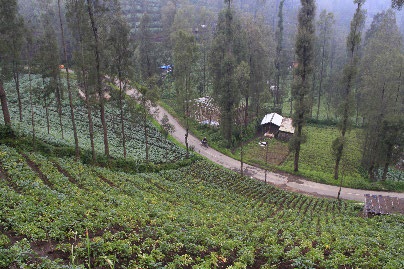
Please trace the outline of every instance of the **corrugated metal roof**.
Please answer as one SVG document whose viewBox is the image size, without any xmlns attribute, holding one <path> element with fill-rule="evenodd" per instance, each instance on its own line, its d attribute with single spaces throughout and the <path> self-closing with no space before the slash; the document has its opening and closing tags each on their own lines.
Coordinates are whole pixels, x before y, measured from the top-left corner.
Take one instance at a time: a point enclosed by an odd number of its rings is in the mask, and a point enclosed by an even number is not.
<svg viewBox="0 0 404 269">
<path fill-rule="evenodd" d="M 276 113 L 272 113 L 265 115 L 265 116 L 262 121 L 261 124 L 262 125 L 266 124 L 271 123 L 275 125 L 280 126 L 282 123 L 283 117 L 280 115 Z"/>
<path fill-rule="evenodd" d="M 281 125 L 279 129 L 279 131 L 288 133 L 292 133 L 293 135 L 295 128 L 293 126 L 293 122 L 291 118 L 283 118 Z"/>
</svg>

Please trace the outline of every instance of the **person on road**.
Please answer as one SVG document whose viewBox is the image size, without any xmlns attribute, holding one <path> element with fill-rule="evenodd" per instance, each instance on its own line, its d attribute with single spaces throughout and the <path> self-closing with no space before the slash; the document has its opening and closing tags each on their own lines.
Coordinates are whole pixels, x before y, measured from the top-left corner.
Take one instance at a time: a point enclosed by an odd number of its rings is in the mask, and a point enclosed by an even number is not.
<svg viewBox="0 0 404 269">
<path fill-rule="evenodd" d="M 201 141 L 202 145 L 207 146 L 207 144 L 208 142 L 206 137 L 204 137 Z"/>
</svg>

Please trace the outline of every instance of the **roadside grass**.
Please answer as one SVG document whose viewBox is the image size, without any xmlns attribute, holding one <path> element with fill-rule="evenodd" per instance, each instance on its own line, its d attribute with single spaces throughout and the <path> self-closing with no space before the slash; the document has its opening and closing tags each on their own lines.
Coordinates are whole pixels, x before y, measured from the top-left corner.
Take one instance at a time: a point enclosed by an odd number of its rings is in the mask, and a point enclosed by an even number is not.
<svg viewBox="0 0 404 269">
<path fill-rule="evenodd" d="M 222 136 L 218 128 L 212 128 L 208 126 L 199 124 L 199 123 L 192 119 L 189 119 L 189 132 L 193 135 L 201 140 L 205 137 L 209 138 L 208 139 L 209 147 L 210 147 L 224 154 L 233 158 L 237 159 L 240 158 L 236 155 L 229 149 L 224 146 Z M 158 104 L 174 117 L 175 117 L 180 124 L 183 128 L 186 124 L 186 121 L 180 111 L 178 106 L 176 106 L 175 101 L 170 99 L 161 99 Z"/>
<path fill-rule="evenodd" d="M 264 140 L 261 135 L 245 143 L 244 148 L 244 162 L 253 165 L 273 171 L 277 170 L 301 176 L 311 181 L 338 186 L 342 177 L 342 186 L 352 188 L 374 190 L 404 192 L 404 181 L 400 180 L 389 180 L 372 182 L 361 169 L 361 153 L 360 128 L 354 128 L 347 134 L 347 145 L 340 167 L 340 180 L 333 179 L 335 161 L 332 152 L 331 146 L 334 139 L 338 137 L 339 131 L 332 120 L 327 120 L 324 116 L 325 111 L 321 111 L 323 117 L 318 120 L 312 120 L 305 128 L 305 133 L 307 137 L 306 143 L 302 144 L 299 165 L 299 172 L 295 173 L 293 170 L 294 154 L 289 152 L 289 146 L 287 142 L 282 142 L 275 139 L 267 139 L 268 143 L 268 162 L 266 162 L 266 148 L 259 145 L 259 142 Z M 209 142 L 209 146 L 222 153 L 235 159 L 240 160 L 240 147 L 233 150 L 226 148 L 222 142 L 222 137 L 219 129 L 201 125 L 195 121 L 190 120 L 190 132 L 200 139 L 206 136 Z M 175 104 L 173 100 L 164 99 L 160 103 L 167 111 L 176 117 L 184 127 L 185 119 L 180 115 L 182 111 L 174 111 Z"/>
<path fill-rule="evenodd" d="M 248 163 L 273 170 L 279 170 L 304 177 L 312 181 L 332 185 L 339 185 L 340 181 L 333 178 L 335 160 L 334 159 L 331 148 L 332 141 L 338 136 L 338 131 L 336 127 L 308 125 L 305 127 L 307 138 L 307 142 L 302 145 L 299 163 L 299 173 L 293 172 L 294 164 L 294 155 L 291 151 L 289 154 L 288 144 L 275 139 L 268 139 L 268 165 L 265 164 L 266 148 L 259 145 L 260 138 L 255 139 L 244 146 L 245 162 Z M 388 180 L 384 181 L 371 182 L 360 170 L 361 148 L 359 137 L 361 129 L 354 129 L 347 135 L 347 145 L 340 169 L 340 180 L 342 176 L 342 186 L 361 189 L 395 191 L 404 192 L 404 182 Z M 234 155 L 240 159 L 240 149 L 239 147 Z"/>
</svg>

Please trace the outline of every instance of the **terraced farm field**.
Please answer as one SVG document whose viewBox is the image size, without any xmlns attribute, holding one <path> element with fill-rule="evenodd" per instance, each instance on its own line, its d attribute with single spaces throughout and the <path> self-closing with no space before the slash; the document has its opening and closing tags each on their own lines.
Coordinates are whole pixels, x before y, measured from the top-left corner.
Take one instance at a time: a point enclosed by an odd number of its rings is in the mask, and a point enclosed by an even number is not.
<svg viewBox="0 0 404 269">
<path fill-rule="evenodd" d="M 86 165 L 68 158 L 48 158 L 36 153 L 19 152 L 14 148 L 0 144 L 0 268 L 336 268 L 404 268 L 404 218 L 401 214 L 366 219 L 360 216 L 360 207 L 348 202 L 314 198 L 298 194 L 285 192 L 260 182 L 246 178 L 203 161 L 175 170 L 166 170 L 155 173 L 130 174 Z"/>
<path fill-rule="evenodd" d="M 61 145 L 70 146 L 74 145 L 73 129 L 70 118 L 70 110 L 66 96 L 62 106 L 62 114 L 63 138 L 59 123 L 59 117 L 57 111 L 57 105 L 53 97 L 48 99 L 49 105 L 49 112 L 50 130 L 48 134 L 47 129 L 47 123 L 46 110 L 41 104 L 43 100 L 34 99 L 34 113 L 36 137 L 49 143 L 56 145 Z M 164 137 L 150 121 L 148 124 L 149 160 L 154 163 L 171 163 L 185 158 L 186 151 Z M 5 87 L 8 95 L 10 112 L 13 123 L 13 129 L 24 135 L 32 135 L 31 113 L 29 99 L 29 84 L 28 75 L 21 76 L 21 88 L 23 119 L 19 122 L 17 98 L 13 83 L 5 83 Z M 145 146 L 144 128 L 142 122 L 138 115 L 132 115 L 129 111 L 128 106 L 125 106 L 125 125 L 127 156 L 131 159 L 140 162 L 144 162 L 146 153 Z M 109 102 L 106 107 L 106 116 L 110 153 L 112 157 L 118 157 L 123 156 L 119 110 Z M 74 101 L 76 122 L 79 142 L 80 147 L 85 150 L 90 150 L 90 143 L 87 113 L 84 103 L 78 96 L 78 90 L 76 86 L 72 87 L 77 90 Z M 95 148 L 99 156 L 104 152 L 103 133 L 99 114 L 99 110 L 96 106 L 92 108 L 93 113 L 94 131 L 94 140 Z M 42 87 L 42 78 L 39 76 L 32 76 L 31 84 L 35 87 Z M 0 118 L 0 124 L 4 124 L 2 116 Z"/>
</svg>

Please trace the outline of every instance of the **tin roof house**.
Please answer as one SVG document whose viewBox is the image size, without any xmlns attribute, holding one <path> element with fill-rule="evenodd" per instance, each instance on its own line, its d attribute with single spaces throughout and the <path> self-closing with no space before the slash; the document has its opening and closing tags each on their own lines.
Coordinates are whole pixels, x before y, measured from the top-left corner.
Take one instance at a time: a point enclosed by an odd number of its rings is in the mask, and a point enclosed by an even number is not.
<svg viewBox="0 0 404 269">
<path fill-rule="evenodd" d="M 283 141 L 287 141 L 292 137 L 294 133 L 294 129 L 292 120 L 293 119 L 284 117 L 276 113 L 272 113 L 265 115 L 261 123 L 264 132 L 264 136 L 272 138 L 275 137 Z"/>
</svg>

